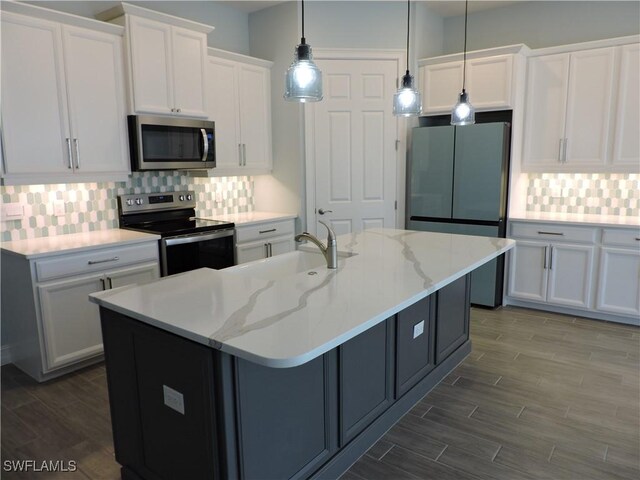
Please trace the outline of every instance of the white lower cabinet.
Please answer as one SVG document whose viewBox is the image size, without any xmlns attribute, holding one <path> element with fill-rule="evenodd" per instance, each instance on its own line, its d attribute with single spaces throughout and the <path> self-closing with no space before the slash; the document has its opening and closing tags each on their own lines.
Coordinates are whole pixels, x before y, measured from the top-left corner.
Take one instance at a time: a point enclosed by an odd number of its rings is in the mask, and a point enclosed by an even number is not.
<svg viewBox="0 0 640 480">
<path fill-rule="evenodd" d="M 139 284 L 152 281 L 160 277 L 157 240 L 131 245 L 90 249 L 80 253 L 54 254 L 44 258 L 30 259 L 2 253 L 2 303 L 3 337 L 7 337 L 11 345 L 13 362 L 23 370 L 40 382 L 99 359 L 103 351 L 99 310 L 97 306 L 89 301 L 89 294 L 135 283 Z"/>
<path fill-rule="evenodd" d="M 294 219 L 288 219 L 248 226 L 236 226 L 236 256 L 237 264 L 240 264 L 271 257 L 272 256 L 290 252 L 295 250 L 294 231 Z"/>
<path fill-rule="evenodd" d="M 638 323 L 640 312 L 640 231 L 636 228 L 608 228 L 569 226 L 556 223 L 552 224 L 517 223 L 511 222 L 511 235 L 517 242 L 516 247 L 510 252 L 507 303 L 535 304 L 536 308 L 542 308 L 546 305 L 572 309 L 594 317 L 615 320 L 619 317 L 627 323 Z"/>
</svg>

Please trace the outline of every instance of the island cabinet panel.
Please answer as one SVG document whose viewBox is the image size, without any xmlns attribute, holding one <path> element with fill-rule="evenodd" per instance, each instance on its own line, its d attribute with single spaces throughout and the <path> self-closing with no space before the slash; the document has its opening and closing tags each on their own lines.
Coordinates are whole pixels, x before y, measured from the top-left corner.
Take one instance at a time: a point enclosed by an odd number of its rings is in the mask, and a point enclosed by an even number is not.
<svg viewBox="0 0 640 480">
<path fill-rule="evenodd" d="M 393 364 L 392 321 L 388 320 L 377 325 L 345 343 L 339 347 L 339 380 L 340 402 L 340 445 L 343 446 L 361 432 L 374 420 L 389 407 L 393 400 L 392 364 Z"/>
<path fill-rule="evenodd" d="M 434 329 L 435 303 L 433 294 L 405 309 L 397 314 L 396 341 L 396 395 L 400 397 L 421 380 L 434 368 L 435 364 L 434 345 L 435 347 Z"/>
<path fill-rule="evenodd" d="M 469 274 L 444 287 L 437 292 L 436 323 L 436 348 L 435 357 L 436 364 L 438 364 L 469 339 L 469 334 Z"/>
<path fill-rule="evenodd" d="M 329 354 L 317 358 L 300 366 L 291 368 L 269 368 L 238 358 L 236 362 L 236 397 L 241 479 L 297 479 L 306 478 L 336 451 L 335 430 L 331 423 L 336 417 L 336 406 L 335 389 L 331 384 L 335 377 L 335 354 Z"/>
</svg>

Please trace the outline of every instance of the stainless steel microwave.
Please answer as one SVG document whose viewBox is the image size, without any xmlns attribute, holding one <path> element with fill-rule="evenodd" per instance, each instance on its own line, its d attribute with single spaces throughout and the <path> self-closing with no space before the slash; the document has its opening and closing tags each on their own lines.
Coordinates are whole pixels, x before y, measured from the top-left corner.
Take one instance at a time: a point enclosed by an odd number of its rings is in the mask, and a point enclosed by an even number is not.
<svg viewBox="0 0 640 480">
<path fill-rule="evenodd" d="M 211 121 L 161 116 L 141 115 L 129 115 L 128 121 L 131 163 L 133 171 L 172 170 L 195 170 L 210 169 L 215 167 L 215 123 Z"/>
</svg>

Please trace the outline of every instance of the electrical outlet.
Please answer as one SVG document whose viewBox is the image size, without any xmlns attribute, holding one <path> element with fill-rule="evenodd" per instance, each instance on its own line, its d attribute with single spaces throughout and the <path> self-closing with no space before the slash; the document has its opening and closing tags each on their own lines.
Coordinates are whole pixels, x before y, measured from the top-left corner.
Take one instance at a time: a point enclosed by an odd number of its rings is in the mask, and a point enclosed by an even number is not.
<svg viewBox="0 0 640 480">
<path fill-rule="evenodd" d="M 54 216 L 64 216 L 66 212 L 65 211 L 65 205 L 63 200 L 56 200 L 53 202 L 54 212 Z"/>
<path fill-rule="evenodd" d="M 24 218 L 24 208 L 22 204 L 18 203 L 3 203 L 1 210 L 1 220 L 3 221 L 20 220 Z"/>
<path fill-rule="evenodd" d="M 183 394 L 163 384 L 163 390 L 164 404 L 170 408 L 183 415 L 185 414 L 184 403 L 184 399 Z"/>
<path fill-rule="evenodd" d="M 423 320 L 413 326 L 413 337 L 414 339 L 423 334 L 424 332 L 424 327 L 425 321 Z"/>
</svg>

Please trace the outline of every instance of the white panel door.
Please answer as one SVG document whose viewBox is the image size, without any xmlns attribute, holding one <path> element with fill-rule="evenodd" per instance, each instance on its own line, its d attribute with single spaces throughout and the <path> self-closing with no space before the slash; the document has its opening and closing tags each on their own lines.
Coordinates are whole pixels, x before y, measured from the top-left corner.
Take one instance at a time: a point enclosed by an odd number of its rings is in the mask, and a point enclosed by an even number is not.
<svg viewBox="0 0 640 480">
<path fill-rule="evenodd" d="M 457 101 L 459 95 L 462 87 L 463 66 L 462 62 L 451 62 L 449 63 L 424 66 L 420 68 L 420 89 L 423 99 L 423 108 L 425 113 L 437 113 L 450 112 Z"/>
<path fill-rule="evenodd" d="M 547 243 L 517 240 L 516 247 L 510 252 L 509 291 L 509 296 L 526 300 L 541 301 L 546 301 L 547 284 L 548 253 L 549 247 Z"/>
<path fill-rule="evenodd" d="M 134 110 L 139 113 L 155 113 L 170 114 L 174 108 L 172 62 L 172 43 L 171 26 L 143 18 L 132 16 L 128 18 L 129 35 L 133 84 Z"/>
<path fill-rule="evenodd" d="M 258 66 L 239 64 L 239 91 L 240 125 L 243 160 L 243 166 L 250 168 L 271 168 L 272 158 L 271 146 L 270 79 L 270 69 Z"/>
<path fill-rule="evenodd" d="M 207 107 L 208 118 L 215 122 L 216 142 L 216 167 L 241 167 L 241 149 L 238 97 L 237 63 L 213 57 L 208 58 Z"/>
<path fill-rule="evenodd" d="M 511 106 L 512 100 L 511 88 L 512 84 L 513 55 L 504 55 L 502 56 L 473 59 L 468 61 L 467 68 L 467 87 L 472 105 L 477 109 L 488 109 Z"/>
<path fill-rule="evenodd" d="M 629 249 L 602 247 L 600 259 L 600 268 L 597 303 L 596 308 L 601 311 L 627 315 L 640 315 L 640 249 Z"/>
<path fill-rule="evenodd" d="M 614 146 L 612 164 L 617 165 L 631 165 L 637 168 L 640 163 L 640 70 L 640 44 L 634 44 L 620 47 L 621 56 L 620 78 L 618 88 L 618 96 Z"/>
<path fill-rule="evenodd" d="M 395 227 L 396 171 L 397 155 L 395 144 L 397 137 L 397 121 L 392 112 L 392 102 L 397 74 L 397 62 L 393 60 L 332 60 L 317 61 L 324 77 L 324 101 L 311 104 L 313 119 L 316 196 L 315 200 L 316 220 L 323 220 L 331 224 L 337 234 L 361 231 L 366 228 L 381 227 Z M 325 231 L 323 226 L 316 224 L 315 229 L 320 234 Z M 319 209 L 332 211 L 323 216 Z M 314 218 L 309 218 L 310 225 L 314 225 Z"/>
<path fill-rule="evenodd" d="M 554 304 L 586 308 L 591 308 L 592 273 L 594 252 L 595 247 L 591 246 L 559 244 L 552 244 L 549 256 L 549 284 L 547 301 Z"/>
<path fill-rule="evenodd" d="M 129 168 L 129 161 L 126 120 L 123 64 L 122 51 L 122 37 L 84 29 L 65 26 L 63 32 L 70 118 L 74 153 L 74 168 L 79 172 L 127 172 Z"/>
<path fill-rule="evenodd" d="M 570 58 L 570 69 L 565 136 L 566 148 L 565 162 L 569 164 L 584 165 L 604 165 L 607 160 L 607 154 L 611 112 L 615 48 L 602 48 L 592 50 L 573 52 Z"/>
<path fill-rule="evenodd" d="M 70 137 L 68 123 L 61 31 L 59 24 L 33 18 L 2 12 L 1 34 L 2 44 L 1 67 L 2 101 L 2 117 L 4 160 L 7 174 L 35 173 L 40 174 L 71 172 L 71 164 L 66 139 Z"/>
<path fill-rule="evenodd" d="M 49 283 L 38 287 L 41 309 L 41 315 L 45 339 L 46 361 L 45 372 L 75 362 L 100 354 L 103 349 L 98 305 L 89 302 L 88 295 L 95 292 L 103 290 L 105 286 L 102 274 L 97 274 L 87 277 L 66 279 Z"/>
<path fill-rule="evenodd" d="M 157 279 L 160 277 L 159 266 L 158 262 L 152 262 L 116 271 L 107 272 L 105 275 L 108 288 L 116 288 L 128 285 L 148 283 Z"/>
<path fill-rule="evenodd" d="M 206 70 L 207 46 L 205 34 L 177 27 L 171 27 L 172 35 L 172 62 L 175 113 L 181 115 L 203 117 L 207 117 L 205 100 L 206 80 Z"/>
<path fill-rule="evenodd" d="M 567 95 L 569 71 L 569 53 L 529 58 L 528 67 L 527 91 L 524 134 L 524 145 L 523 164 L 532 166 L 559 165 L 562 159 L 562 152 L 564 133 Z"/>
</svg>

